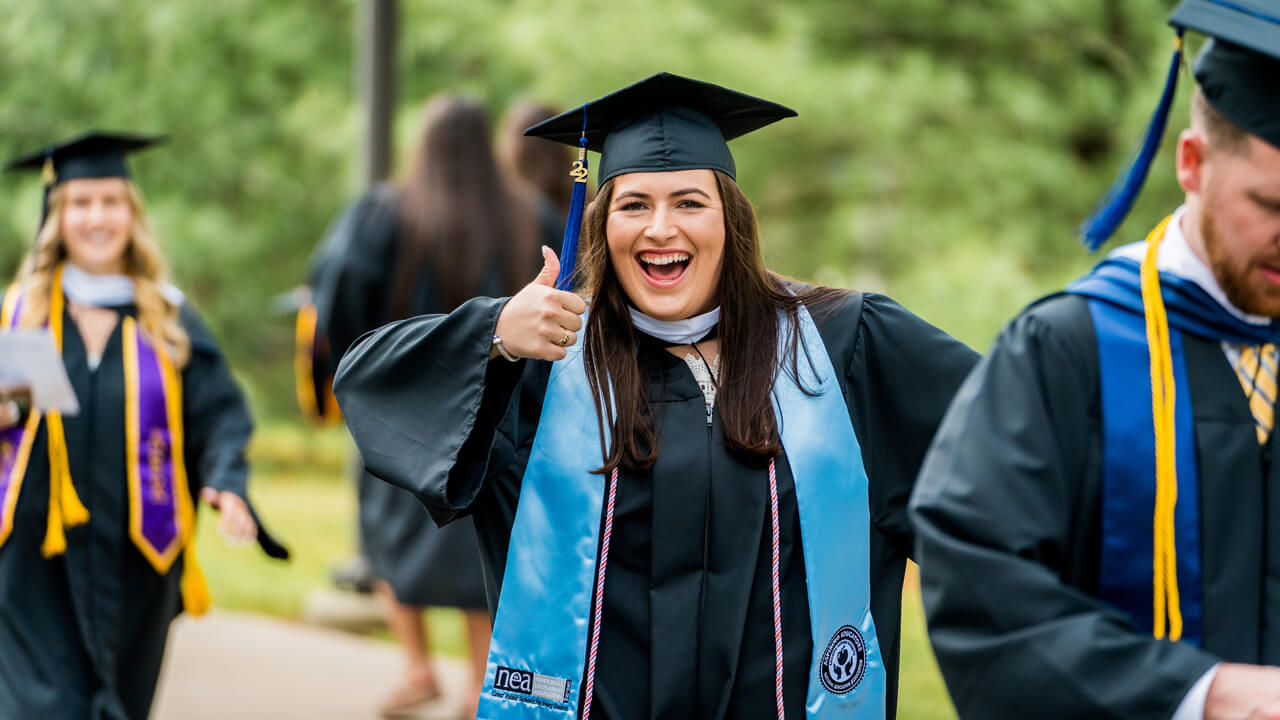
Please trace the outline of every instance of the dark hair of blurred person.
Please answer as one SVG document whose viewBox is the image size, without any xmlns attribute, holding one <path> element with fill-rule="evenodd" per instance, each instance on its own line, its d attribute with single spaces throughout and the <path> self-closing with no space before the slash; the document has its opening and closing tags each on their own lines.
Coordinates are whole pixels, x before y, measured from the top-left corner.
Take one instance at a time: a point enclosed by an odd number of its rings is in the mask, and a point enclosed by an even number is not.
<svg viewBox="0 0 1280 720">
<path fill-rule="evenodd" d="M 567 173 L 574 159 L 573 149 L 542 138 L 524 136 L 524 130 L 558 114 L 553 108 L 530 100 L 521 100 L 512 105 L 504 115 L 498 138 L 498 160 L 509 176 L 528 186 L 551 204 L 556 219 L 568 216 L 572 184 L 566 181 Z"/>
<path fill-rule="evenodd" d="M 450 310 L 476 294 L 484 276 L 496 261 L 504 289 L 514 293 L 536 267 L 536 252 L 510 252 L 511 246 L 531 245 L 534 226 L 527 207 L 503 179 L 490 144 L 490 124 L 486 110 L 474 102 L 450 95 L 437 95 L 425 105 L 422 134 L 412 154 L 411 169 L 397 191 L 399 261 L 391 288 L 391 307 L 396 317 L 409 316 L 423 264 L 432 260 L 433 294 L 444 310 Z"/>
</svg>

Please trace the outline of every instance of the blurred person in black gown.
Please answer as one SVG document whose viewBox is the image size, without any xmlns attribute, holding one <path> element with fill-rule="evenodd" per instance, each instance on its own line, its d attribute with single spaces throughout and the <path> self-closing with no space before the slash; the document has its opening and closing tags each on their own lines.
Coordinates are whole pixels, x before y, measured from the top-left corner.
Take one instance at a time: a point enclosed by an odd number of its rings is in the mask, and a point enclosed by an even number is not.
<svg viewBox="0 0 1280 720">
<path fill-rule="evenodd" d="M 151 145 L 152 137 L 92 133 L 13 162 L 9 168 L 43 171 L 46 187 L 45 216 L 34 247 L 0 305 L 0 333 L 48 328 L 56 339 L 80 409 L 75 416 L 29 406 L 29 394 L 11 393 L 0 406 L 0 717 L 146 720 L 151 706 L 171 620 L 181 611 L 200 616 L 209 609 L 210 597 L 194 554 L 195 503 L 202 499 L 220 511 L 219 530 L 230 543 L 255 539 L 274 558 L 288 555 L 259 525 L 247 499 L 248 468 L 245 453 L 253 428 L 248 408 L 213 336 L 187 298 L 167 280 L 166 266 L 148 224 L 142 196 L 130 177 L 124 155 Z"/>
<path fill-rule="evenodd" d="M 400 318 L 451 310 L 473 295 L 512 293 L 536 267 L 539 230 L 536 212 L 524 194 L 503 178 L 492 150 L 487 112 L 477 104 L 444 94 L 427 102 L 421 136 L 404 183 L 374 187 L 347 210 L 320 251 L 312 277 L 316 335 L 331 351 L 314 377 L 327 378 L 347 347 L 363 333 Z M 412 494 L 362 473 L 358 483 L 361 547 L 371 567 L 390 628 L 405 650 L 405 676 L 380 709 L 389 716 L 409 711 L 439 695 L 438 679 L 428 655 L 424 606 L 443 606 L 463 609 L 473 670 L 472 699 L 478 694 L 489 637 L 489 621 L 474 528 L 469 521 L 438 529 Z M 430 405 L 418 405 L 416 411 L 426 416 L 437 412 Z"/>
</svg>

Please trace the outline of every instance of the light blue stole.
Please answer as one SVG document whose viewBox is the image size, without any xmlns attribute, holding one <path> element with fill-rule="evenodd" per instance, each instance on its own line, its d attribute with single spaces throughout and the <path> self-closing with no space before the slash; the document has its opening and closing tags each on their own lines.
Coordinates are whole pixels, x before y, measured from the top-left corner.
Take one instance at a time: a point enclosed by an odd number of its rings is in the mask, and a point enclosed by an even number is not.
<svg viewBox="0 0 1280 720">
<path fill-rule="evenodd" d="M 565 719 L 577 714 L 588 649 L 591 605 L 607 477 L 589 472 L 601 464 L 597 419 L 578 343 L 551 369 L 538 428 L 523 479 L 479 707 L 478 718 Z M 836 375 L 817 328 L 804 308 L 798 313 L 802 352 L 797 364 L 800 383 L 815 394 L 805 394 L 790 375 L 780 370 L 772 392 L 783 446 L 792 470 L 801 527 L 813 645 L 806 704 L 806 718 L 884 720 L 886 677 L 870 607 L 869 508 L 867 480 L 860 449 Z M 783 315 L 778 338 L 780 365 L 786 359 L 790 321 Z"/>
</svg>

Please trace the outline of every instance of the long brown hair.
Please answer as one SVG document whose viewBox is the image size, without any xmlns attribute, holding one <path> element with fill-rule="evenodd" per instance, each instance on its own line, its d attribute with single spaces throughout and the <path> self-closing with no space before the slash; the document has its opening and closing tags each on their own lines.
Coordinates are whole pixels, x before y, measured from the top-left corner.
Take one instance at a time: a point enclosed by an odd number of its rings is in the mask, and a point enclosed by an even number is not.
<svg viewBox="0 0 1280 720">
<path fill-rule="evenodd" d="M 536 219 L 528 202 L 511 189 L 500 174 L 491 145 L 489 117 L 483 106 L 448 94 L 436 96 L 425 105 L 422 136 L 414 153 L 408 177 L 398 189 L 398 266 L 391 291 L 391 307 L 397 318 L 409 315 L 424 264 L 431 263 L 434 296 L 447 312 L 479 293 L 485 279 L 497 264 L 501 278 L 500 292 L 514 293 L 535 274 L 537 261 Z"/>
<path fill-rule="evenodd" d="M 167 268 L 149 224 L 141 192 L 133 182 L 126 180 L 127 194 L 133 217 L 130 241 L 125 251 L 125 272 L 133 278 L 139 326 L 153 339 L 158 339 L 177 368 L 184 368 L 189 360 L 191 349 L 189 336 L 179 321 L 180 308 L 169 301 L 160 290 L 167 277 Z M 37 236 L 35 248 L 23 264 L 18 279 L 23 288 L 23 307 L 20 325 L 24 327 L 41 327 L 48 321 L 50 292 L 54 273 L 60 264 L 67 259 L 66 243 L 61 231 L 63 210 L 66 202 L 65 186 L 60 185 L 50 192 L 47 217 Z"/>
<path fill-rule="evenodd" d="M 524 129 L 558 114 L 552 108 L 527 100 L 513 105 L 506 113 L 500 130 L 497 150 L 499 161 L 510 177 L 526 184 L 549 201 L 560 217 L 568 215 L 573 183 L 568 181 L 568 171 L 575 157 L 573 148 L 541 138 L 523 136 Z"/>
<path fill-rule="evenodd" d="M 755 210 L 734 180 L 720 171 L 714 171 L 724 211 L 725 245 L 719 282 L 721 369 L 716 400 L 723 423 L 726 447 L 743 457 L 762 464 L 782 451 L 770 394 L 779 370 L 798 378 L 796 370 L 801 345 L 796 320 L 801 305 L 824 306 L 848 293 L 821 287 L 791 293 L 782 277 L 764 267 Z M 627 308 L 629 303 L 610 261 L 605 229 L 615 182 L 608 180 L 585 213 L 578 279 L 580 292 L 592 299 L 583 348 L 586 372 L 595 400 L 605 462 L 599 473 L 621 467 L 638 471 L 652 467 L 659 453 L 658 437 L 648 400 L 648 386 L 635 353 L 635 335 Z M 779 316 L 784 313 L 792 320 L 782 363 L 778 355 Z M 609 426 L 610 442 L 605 446 L 605 417 L 617 418 Z"/>
</svg>

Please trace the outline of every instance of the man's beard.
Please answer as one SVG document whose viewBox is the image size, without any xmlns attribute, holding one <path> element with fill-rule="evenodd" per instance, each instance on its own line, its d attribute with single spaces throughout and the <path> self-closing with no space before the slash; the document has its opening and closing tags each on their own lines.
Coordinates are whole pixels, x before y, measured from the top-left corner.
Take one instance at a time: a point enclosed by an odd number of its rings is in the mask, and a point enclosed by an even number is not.
<svg viewBox="0 0 1280 720">
<path fill-rule="evenodd" d="M 1249 276 L 1255 261 L 1251 258 L 1241 259 L 1233 258 L 1223 245 L 1210 204 L 1206 202 L 1201 205 L 1200 229 L 1202 240 L 1209 259 L 1209 264 L 1214 276 L 1230 303 L 1238 309 L 1247 314 L 1280 319 L 1280 289 L 1275 293 L 1269 294 L 1249 284 Z"/>
</svg>

